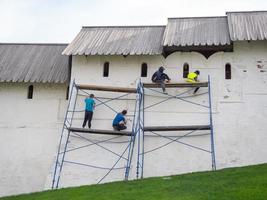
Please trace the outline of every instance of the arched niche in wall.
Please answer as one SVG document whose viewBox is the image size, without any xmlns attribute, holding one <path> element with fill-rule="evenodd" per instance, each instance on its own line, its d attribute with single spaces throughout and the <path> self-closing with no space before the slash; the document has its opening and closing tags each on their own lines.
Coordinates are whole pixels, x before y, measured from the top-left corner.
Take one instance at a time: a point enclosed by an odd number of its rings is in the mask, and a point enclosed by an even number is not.
<svg viewBox="0 0 267 200">
<path fill-rule="evenodd" d="M 192 58 L 192 60 L 190 61 L 194 62 L 193 59 L 196 59 L 203 62 L 207 62 L 208 59 L 202 54 L 196 51 L 192 51 L 191 53 L 190 51 L 190 55 Z M 191 63 L 191 64 L 193 68 L 193 63 Z"/>
<path fill-rule="evenodd" d="M 141 77 L 147 77 L 147 72 L 148 68 L 147 70 L 148 67 L 147 62 L 146 64 L 145 62 L 141 64 Z"/>
<path fill-rule="evenodd" d="M 27 100 L 28 99 L 33 99 L 33 92 L 34 88 L 33 85 L 32 85 L 28 86 Z"/>
<path fill-rule="evenodd" d="M 194 51 L 178 51 L 170 52 L 169 54 L 165 55 L 165 59 L 166 58 L 176 52 L 189 52 L 187 53 L 195 52 L 200 54 L 207 59 L 210 59 L 208 58 L 215 54 L 219 52 L 222 52 L 220 51 L 210 51 L 206 50 L 208 51 L 192 50 Z"/>
<path fill-rule="evenodd" d="M 103 68 L 103 77 L 108 77 L 109 75 L 109 69 L 110 63 L 106 61 L 105 63 L 104 61 Z"/>
<path fill-rule="evenodd" d="M 176 73 L 182 74 L 183 72 L 183 67 L 184 63 L 189 63 L 192 61 L 189 59 L 190 57 L 189 53 L 188 55 L 184 55 L 180 52 L 177 51 L 177 52 L 172 53 L 172 54 L 165 58 L 165 59 L 162 65 L 163 65 L 168 68 L 168 67 L 173 68 L 175 68 Z M 167 71 L 166 72 L 167 74 Z"/>
<path fill-rule="evenodd" d="M 207 62 L 207 59 L 201 54 L 197 52 L 186 52 L 176 51 L 169 55 L 165 60 L 165 65 L 174 68 L 176 68 L 176 73 L 178 73 L 180 78 L 181 77 L 186 78 L 187 76 L 187 71 L 193 70 L 202 66 L 205 66 Z M 188 70 L 184 68 L 186 63 L 188 64 L 189 68 Z"/>
<path fill-rule="evenodd" d="M 189 65 L 186 61 L 183 66 L 183 78 L 187 78 L 189 71 Z"/>
<path fill-rule="evenodd" d="M 223 51 L 219 51 L 211 55 L 208 59 L 210 61 L 211 60 L 218 59 L 218 57 L 220 57 L 225 53 Z"/>
<path fill-rule="evenodd" d="M 232 72 L 231 68 L 231 64 L 230 63 L 226 63 L 225 66 L 225 79 L 231 79 L 232 77 L 232 75 L 231 70 Z"/>
<path fill-rule="evenodd" d="M 209 57 L 206 63 L 206 66 L 204 67 L 215 69 L 215 68 L 219 70 L 221 70 L 224 66 L 225 63 L 223 59 L 224 59 L 224 56 L 225 52 L 221 51 L 219 52 L 217 52 Z"/>
<path fill-rule="evenodd" d="M 66 100 L 70 99 L 69 98 L 69 85 L 66 90 Z"/>
</svg>

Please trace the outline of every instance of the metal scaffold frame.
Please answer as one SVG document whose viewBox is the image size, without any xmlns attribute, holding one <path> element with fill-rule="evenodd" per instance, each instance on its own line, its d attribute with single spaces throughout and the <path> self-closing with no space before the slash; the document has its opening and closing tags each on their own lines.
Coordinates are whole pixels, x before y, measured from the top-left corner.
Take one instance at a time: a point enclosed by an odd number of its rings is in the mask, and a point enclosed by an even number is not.
<svg viewBox="0 0 267 200">
<path fill-rule="evenodd" d="M 58 149 L 54 170 L 52 182 L 52 189 L 58 189 L 64 163 L 105 170 L 107 171 L 103 177 L 97 182 L 100 183 L 110 174 L 112 170 L 124 170 L 124 180 L 128 180 L 132 164 L 132 160 L 134 155 L 135 142 L 137 144 L 136 179 L 144 178 L 144 167 L 145 155 L 162 148 L 174 142 L 195 149 L 211 154 L 211 160 L 212 170 L 216 170 L 216 166 L 214 142 L 214 137 L 211 100 L 210 75 L 208 78 L 208 82 L 194 83 L 175 83 L 167 84 L 166 87 L 173 88 L 181 87 L 182 88 L 191 88 L 188 90 L 175 95 L 163 94 L 166 98 L 161 101 L 145 107 L 145 90 L 149 90 L 161 94 L 163 93 L 151 88 L 159 88 L 161 85 L 156 84 L 138 82 L 137 88 L 129 88 L 102 86 L 90 85 L 77 85 L 73 79 L 69 100 L 61 134 Z M 108 98 L 94 97 L 99 102 L 96 107 L 102 105 L 117 113 L 117 111 L 106 103 L 116 100 L 125 100 L 121 99 L 131 93 L 136 93 L 135 103 L 132 126 L 132 131 L 117 131 L 109 130 L 87 129 L 72 127 L 74 112 L 84 112 L 84 110 L 79 111 L 75 109 L 78 95 L 89 96 L 88 90 L 92 90 L 112 92 L 120 92 L 125 94 L 112 98 Z M 153 107 L 169 100 L 174 99 L 209 109 L 209 123 L 204 125 L 176 126 L 145 126 L 145 110 Z M 65 159 L 65 155 L 69 152 L 88 147 L 94 145 L 95 145 L 117 156 L 119 158 L 109 167 L 97 166 L 89 164 L 81 163 Z M 192 136 L 197 130 L 210 130 L 210 150 L 208 150 L 180 141 L 183 137 Z M 202 94 L 208 94 L 208 105 L 204 105 L 185 99 L 182 95 L 194 89 L 196 87 L 208 87 L 208 92 Z M 145 152 L 145 144 L 146 132 L 150 132 L 155 137 L 165 138 L 169 140 L 167 143 L 149 150 Z M 106 142 L 121 143 L 127 143 L 127 145 L 121 153 L 117 153 L 112 150 L 101 145 Z M 72 135 L 78 137 L 90 143 L 85 145 L 73 148 L 68 148 L 68 144 Z M 114 137 L 103 140 L 94 141 L 77 133 L 83 133 L 111 135 L 116 137 Z M 169 136 L 156 133 L 159 131 L 165 132 L 172 131 L 190 131 L 182 136 Z M 130 138 L 126 141 L 120 142 L 115 142 L 114 140 L 125 135 Z M 121 167 L 117 167 L 117 165 L 121 159 L 127 160 L 125 166 Z M 83 95 L 79 94 L 79 91 L 83 92 Z"/>
<path fill-rule="evenodd" d="M 128 180 L 131 164 L 136 135 L 137 135 L 139 123 L 138 124 L 140 111 L 138 108 L 137 110 L 140 99 L 140 93 L 136 89 L 132 88 L 110 87 L 87 85 L 77 85 L 73 79 L 73 81 L 70 94 L 70 98 L 64 120 L 60 139 L 58 149 L 54 170 L 52 181 L 52 189 L 57 189 L 59 185 L 63 167 L 65 163 L 100 169 L 107 170 L 106 174 L 97 182 L 100 183 L 109 175 L 112 170 L 125 170 L 125 174 L 124 179 Z M 77 96 L 79 95 L 79 91 L 81 91 L 87 96 L 90 94 L 85 90 L 93 90 L 114 92 L 118 92 L 127 93 L 114 98 L 103 98 L 108 100 L 103 101 L 100 97 L 95 97 L 96 101 L 101 102 L 95 106 L 97 107 L 103 105 L 107 107 L 116 113 L 119 113 L 106 103 L 116 100 L 120 100 L 131 93 L 136 93 L 137 97 L 135 100 L 135 108 L 133 118 L 132 128 L 131 132 L 123 131 L 102 130 L 94 129 L 87 129 L 72 127 L 73 118 L 75 112 L 85 112 L 83 111 L 77 111 L 76 108 Z M 92 145 L 96 145 L 101 148 L 117 156 L 118 158 L 114 164 L 110 168 L 77 162 L 65 159 L 66 153 L 81 149 Z M 120 144 L 123 143 L 128 143 L 128 144 L 122 153 L 117 153 L 108 148 L 101 145 L 106 142 L 112 142 L 112 140 L 116 139 L 123 136 L 128 136 L 130 140 L 122 142 L 116 142 Z M 116 136 L 105 140 L 93 141 L 77 133 L 85 133 L 111 135 L 115 135 Z M 70 149 L 68 148 L 68 144 L 72 135 L 80 138 L 90 143 L 90 144 L 85 145 Z M 121 159 L 126 160 L 126 167 L 115 167 Z M 128 152 L 128 157 L 123 156 Z"/>
<path fill-rule="evenodd" d="M 212 170 L 216 170 L 216 164 L 214 142 L 214 135 L 212 114 L 211 93 L 210 80 L 210 76 L 208 76 L 208 82 L 204 83 L 185 83 L 169 84 L 165 86 L 170 88 L 181 87 L 189 87 L 190 89 L 174 96 L 152 89 L 161 86 L 154 84 L 140 84 L 140 92 L 142 97 L 142 101 L 140 103 L 140 108 L 141 116 L 139 124 L 141 132 L 140 130 L 137 135 L 138 139 L 138 147 L 136 173 L 136 178 L 138 179 L 144 177 L 144 166 L 145 154 L 147 154 L 162 148 L 175 142 L 179 144 L 211 154 L 211 166 Z M 149 108 L 153 107 L 171 99 L 175 99 L 206 108 L 209 110 L 209 125 L 202 125 L 180 126 L 159 126 L 145 127 L 145 110 Z M 191 144 L 179 141 L 183 138 L 191 135 L 199 130 L 210 130 L 210 150 L 204 149 Z M 191 101 L 185 99 L 180 96 L 190 91 L 196 87 L 208 87 L 208 106 L 204 105 Z M 164 138 L 169 140 L 169 142 L 157 147 L 147 151 L 145 151 L 145 132 L 150 132 L 156 137 Z M 167 98 L 161 101 L 145 107 L 145 89 L 158 93 L 165 95 Z M 165 132 L 172 131 L 190 131 L 182 136 L 178 136 L 174 137 L 163 135 L 156 132 L 159 131 Z"/>
</svg>

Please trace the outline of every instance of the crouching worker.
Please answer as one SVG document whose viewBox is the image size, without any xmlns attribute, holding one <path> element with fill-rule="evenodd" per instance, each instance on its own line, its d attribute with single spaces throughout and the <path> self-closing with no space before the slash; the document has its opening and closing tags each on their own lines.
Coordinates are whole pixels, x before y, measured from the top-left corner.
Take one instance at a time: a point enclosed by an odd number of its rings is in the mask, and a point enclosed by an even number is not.
<svg viewBox="0 0 267 200">
<path fill-rule="evenodd" d="M 187 82 L 194 83 L 199 82 L 198 77 L 200 73 L 200 71 L 196 70 L 197 71 L 188 73 L 187 80 Z M 194 94 L 196 94 L 196 93 L 199 89 L 201 87 L 197 87 L 194 91 Z"/>
<path fill-rule="evenodd" d="M 128 127 L 124 126 L 126 125 L 126 120 L 124 116 L 127 114 L 127 110 L 123 110 L 122 112 L 117 114 L 113 121 L 113 125 L 112 123 L 114 129 L 119 131 L 122 130 L 126 129 Z"/>
<path fill-rule="evenodd" d="M 166 82 L 169 82 L 171 80 L 168 76 L 168 75 L 164 73 L 165 68 L 162 66 L 157 70 L 159 71 L 157 71 L 153 74 L 152 79 L 151 77 L 152 82 L 157 83 L 159 83 L 164 93 L 166 93 L 165 89 L 165 80 L 167 80 Z"/>
</svg>

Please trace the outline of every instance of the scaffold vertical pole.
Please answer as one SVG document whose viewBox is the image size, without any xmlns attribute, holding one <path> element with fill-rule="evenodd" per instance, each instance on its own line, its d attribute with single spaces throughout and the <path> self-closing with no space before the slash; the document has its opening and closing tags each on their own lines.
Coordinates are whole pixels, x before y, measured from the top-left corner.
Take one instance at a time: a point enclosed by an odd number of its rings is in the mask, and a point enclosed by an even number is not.
<svg viewBox="0 0 267 200">
<path fill-rule="evenodd" d="M 142 91 L 142 97 L 141 101 L 142 105 L 141 112 L 142 110 L 142 120 L 140 120 L 141 124 L 142 140 L 142 159 L 141 178 L 143 178 L 144 162 L 144 147 L 145 137 L 144 133 L 145 134 L 144 130 L 145 118 L 145 114 L 144 110 L 145 106 L 145 91 L 142 83 L 141 87 Z"/>
<path fill-rule="evenodd" d="M 138 113 L 138 128 L 137 132 L 138 136 L 137 147 L 137 158 L 136 175 L 137 180 L 139 177 L 140 161 L 140 147 L 141 143 L 140 145 L 141 135 L 140 137 L 141 129 L 140 124 L 141 116 L 140 112 L 141 108 L 142 99 L 141 80 L 139 83 L 138 90 L 139 96 Z"/>
<path fill-rule="evenodd" d="M 144 158 L 144 89 L 143 85 L 140 80 L 139 88 L 140 96 L 139 106 L 138 108 L 139 112 L 138 131 L 138 142 L 137 157 L 136 176 L 137 179 L 142 178 L 143 178 L 143 174 Z"/>
<path fill-rule="evenodd" d="M 63 163 L 59 162 L 60 151 L 62 143 L 64 132 L 66 129 L 67 118 L 69 109 L 70 109 L 71 99 L 75 85 L 75 81 L 73 79 L 73 82 L 71 88 L 70 96 L 66 113 L 65 114 L 62 130 L 59 143 L 58 150 L 57 154 L 56 161 L 54 169 L 52 184 L 52 187 L 50 188 L 54 189 L 55 187 L 56 176 L 58 175 L 58 167 L 60 167 L 59 164 L 61 165 Z"/>
<path fill-rule="evenodd" d="M 211 149 L 212 165 L 212 170 L 216 170 L 216 164 L 215 153 L 214 136 L 213 122 L 212 113 L 211 95 L 211 90 L 210 83 L 211 85 L 210 76 L 208 76 L 208 86 L 209 102 L 209 113 L 210 123 L 211 139 Z"/>
<path fill-rule="evenodd" d="M 64 149 L 61 162 L 58 174 L 58 177 L 56 183 L 56 188 L 58 188 L 59 183 L 62 170 L 64 163 L 65 156 L 69 140 L 70 135 L 70 131 L 68 130 L 67 138 L 65 142 Z M 75 110 L 76 106 L 77 98 L 79 90 L 76 85 L 74 81 L 73 82 L 73 88 L 77 89 L 76 90 L 76 94 L 75 92 L 74 97 L 75 95 L 74 100 L 73 109 L 71 110 Z M 71 127 L 73 119 L 74 113 L 75 112 L 71 112 L 71 119 L 70 117 L 69 127 Z M 71 104 L 72 95 L 70 99 L 69 105 L 70 104 Z M 68 118 L 68 115 L 66 115 L 66 118 Z M 69 110 L 66 111 L 69 112 Z M 73 95 L 73 90 L 72 93 Z M 65 127 L 65 124 L 64 125 Z"/>
<path fill-rule="evenodd" d="M 137 108 L 140 102 L 140 99 L 138 91 L 139 87 L 139 85 L 138 83 L 137 90 L 135 105 L 134 114 L 132 129 L 132 134 L 130 138 L 130 145 L 128 151 L 128 156 L 126 168 L 125 173 L 125 180 L 128 180 L 130 171 L 131 164 L 133 153 L 135 141 L 135 139 L 138 129 L 138 114 Z"/>
</svg>

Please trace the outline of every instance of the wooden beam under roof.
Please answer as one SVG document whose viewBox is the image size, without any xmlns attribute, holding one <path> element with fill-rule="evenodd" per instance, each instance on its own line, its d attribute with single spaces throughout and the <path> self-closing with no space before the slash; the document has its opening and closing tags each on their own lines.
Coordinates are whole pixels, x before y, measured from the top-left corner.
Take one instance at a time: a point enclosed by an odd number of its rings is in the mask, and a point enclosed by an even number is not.
<svg viewBox="0 0 267 200">
<path fill-rule="evenodd" d="M 73 132 L 88 133 L 95 134 L 110 135 L 114 135 L 127 136 L 131 136 L 132 134 L 131 132 L 127 131 L 121 131 L 109 130 L 93 129 L 81 128 L 71 127 L 69 128 L 68 129 L 68 130 Z"/>
</svg>

